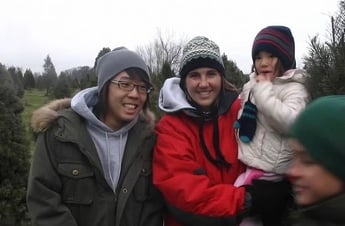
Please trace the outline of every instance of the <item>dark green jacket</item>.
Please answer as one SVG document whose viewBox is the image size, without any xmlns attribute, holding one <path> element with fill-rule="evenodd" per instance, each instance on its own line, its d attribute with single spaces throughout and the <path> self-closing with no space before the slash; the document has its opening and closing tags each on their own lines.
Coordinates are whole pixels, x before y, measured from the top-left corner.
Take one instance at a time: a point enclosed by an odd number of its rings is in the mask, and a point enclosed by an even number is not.
<svg viewBox="0 0 345 226">
<path fill-rule="evenodd" d="M 36 150 L 34 154 L 29 177 L 27 199 L 30 214 L 34 226 L 110 226 L 162 226 L 162 198 L 152 183 L 152 152 L 155 141 L 155 137 L 152 131 L 140 118 L 137 123 L 129 132 L 121 169 L 121 174 L 116 193 L 115 194 L 105 180 L 100 161 L 96 149 L 86 128 L 84 119 L 71 110 L 62 110 L 52 127 L 38 137 Z"/>
<path fill-rule="evenodd" d="M 301 209 L 296 213 L 297 217 L 293 226 L 345 226 L 345 194 L 343 194 L 315 205 Z"/>
</svg>

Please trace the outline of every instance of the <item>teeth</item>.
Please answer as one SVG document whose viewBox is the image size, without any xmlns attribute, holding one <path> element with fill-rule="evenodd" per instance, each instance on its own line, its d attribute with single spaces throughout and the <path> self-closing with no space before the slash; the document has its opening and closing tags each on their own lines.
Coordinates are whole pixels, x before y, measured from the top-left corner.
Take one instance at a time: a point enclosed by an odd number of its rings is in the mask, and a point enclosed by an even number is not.
<svg viewBox="0 0 345 226">
<path fill-rule="evenodd" d="M 134 109 L 136 108 L 136 105 L 132 104 L 125 104 L 125 106 L 129 108 Z"/>
</svg>

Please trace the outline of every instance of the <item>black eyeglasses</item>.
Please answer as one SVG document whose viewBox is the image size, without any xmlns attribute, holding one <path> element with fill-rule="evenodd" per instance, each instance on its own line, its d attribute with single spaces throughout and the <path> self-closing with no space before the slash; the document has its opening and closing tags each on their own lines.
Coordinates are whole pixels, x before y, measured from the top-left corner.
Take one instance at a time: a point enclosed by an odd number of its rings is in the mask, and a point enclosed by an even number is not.
<svg viewBox="0 0 345 226">
<path fill-rule="evenodd" d="M 139 85 L 128 81 L 112 80 L 111 79 L 111 83 L 116 84 L 117 84 L 120 89 L 127 91 L 131 91 L 135 88 L 137 88 L 138 92 L 142 94 L 149 94 L 153 89 L 153 87 L 148 87 L 145 85 Z"/>
</svg>

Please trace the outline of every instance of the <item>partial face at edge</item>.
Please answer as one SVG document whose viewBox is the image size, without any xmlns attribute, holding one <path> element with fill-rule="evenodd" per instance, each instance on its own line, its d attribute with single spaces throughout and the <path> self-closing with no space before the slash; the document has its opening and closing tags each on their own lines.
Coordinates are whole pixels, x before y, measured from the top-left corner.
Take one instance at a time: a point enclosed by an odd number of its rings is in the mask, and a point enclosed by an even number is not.
<svg viewBox="0 0 345 226">
<path fill-rule="evenodd" d="M 294 157 L 292 162 L 287 172 L 290 178 L 292 183 L 295 196 L 295 200 L 297 204 L 302 206 L 311 205 L 319 201 L 326 199 L 342 192 L 344 192 L 344 186 L 343 182 L 332 174 L 327 170 L 313 160 L 308 154 L 303 146 L 297 140 L 293 139 L 294 140 L 290 140 L 290 146 L 294 152 Z"/>
</svg>

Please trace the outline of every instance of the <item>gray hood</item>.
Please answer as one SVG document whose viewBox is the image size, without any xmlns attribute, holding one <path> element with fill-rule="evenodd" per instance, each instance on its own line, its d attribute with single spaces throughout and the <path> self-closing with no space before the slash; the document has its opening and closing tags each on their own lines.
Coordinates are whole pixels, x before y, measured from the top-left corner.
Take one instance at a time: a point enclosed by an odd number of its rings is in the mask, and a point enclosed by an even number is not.
<svg viewBox="0 0 345 226">
<path fill-rule="evenodd" d="M 98 91 L 97 87 L 91 87 L 83 90 L 76 94 L 72 99 L 71 104 L 71 108 L 77 113 L 81 116 L 86 119 L 86 124 L 87 128 L 96 147 L 104 172 L 105 178 L 112 189 L 115 191 L 118 181 L 121 169 L 121 165 L 123 154 L 127 140 L 128 135 L 128 131 L 134 126 L 138 119 L 138 117 L 120 129 L 116 131 L 113 130 L 97 118 L 92 112 L 93 108 L 98 101 Z"/>
<path fill-rule="evenodd" d="M 170 113 L 175 112 L 181 110 L 185 110 L 189 109 L 192 110 L 196 110 L 195 108 L 190 105 L 186 99 L 186 96 L 184 92 L 181 88 L 179 84 L 180 84 L 180 78 L 176 77 L 172 77 L 174 78 L 170 78 L 166 79 L 160 91 L 159 98 L 159 108 L 165 112 Z"/>
</svg>

